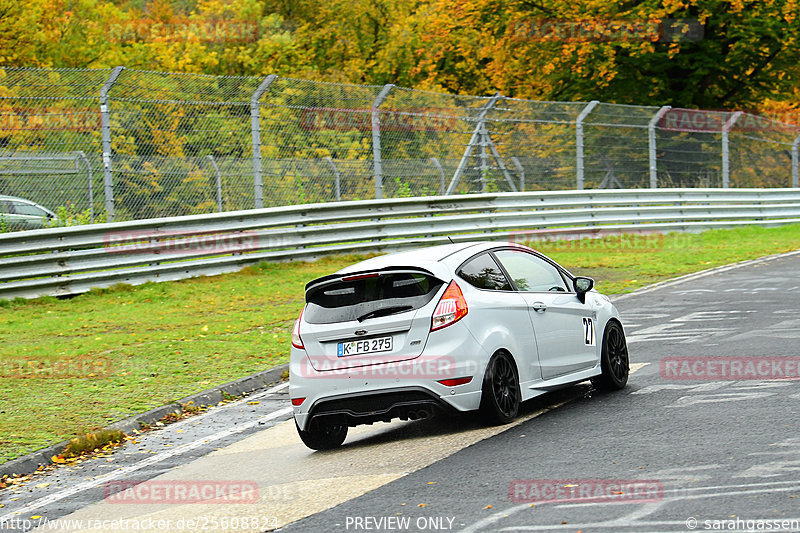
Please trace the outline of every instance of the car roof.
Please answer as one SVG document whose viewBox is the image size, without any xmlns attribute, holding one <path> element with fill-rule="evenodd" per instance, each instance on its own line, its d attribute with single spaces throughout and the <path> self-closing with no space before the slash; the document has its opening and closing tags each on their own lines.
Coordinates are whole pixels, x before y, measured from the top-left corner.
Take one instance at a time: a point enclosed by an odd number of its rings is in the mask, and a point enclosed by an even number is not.
<svg viewBox="0 0 800 533">
<path fill-rule="evenodd" d="M 39 206 L 37 205 L 40 205 L 31 200 L 19 197 L 4 195 L 0 195 L 0 200 L 7 201 L 16 201 L 30 204 Z"/>
<path fill-rule="evenodd" d="M 331 274 L 312 280 L 306 284 L 306 290 L 315 285 L 336 279 L 344 275 L 379 271 L 416 270 L 423 270 L 445 281 L 451 279 L 460 265 L 469 259 L 481 253 L 489 250 L 508 249 L 517 249 L 524 250 L 542 257 L 570 276 L 575 277 L 570 272 L 536 250 L 527 246 L 513 242 L 485 241 L 477 241 L 424 247 L 378 256 L 353 264 Z"/>
<path fill-rule="evenodd" d="M 441 265 L 437 265 L 441 260 L 453 254 L 475 246 L 481 243 L 457 243 L 427 247 L 422 247 L 409 250 L 391 253 L 371 258 L 341 269 L 338 273 L 347 273 L 382 269 L 387 267 L 406 266 L 420 267 L 425 268 L 435 274 L 437 270 L 441 270 Z"/>
<path fill-rule="evenodd" d="M 482 241 L 475 242 L 465 242 L 424 247 L 382 255 L 362 261 L 339 270 L 336 274 L 342 274 L 383 269 L 391 267 L 416 267 L 423 268 L 437 276 L 444 277 L 450 274 L 465 260 L 474 255 L 486 250 L 507 246 L 521 247 L 521 245 L 510 243 Z"/>
</svg>

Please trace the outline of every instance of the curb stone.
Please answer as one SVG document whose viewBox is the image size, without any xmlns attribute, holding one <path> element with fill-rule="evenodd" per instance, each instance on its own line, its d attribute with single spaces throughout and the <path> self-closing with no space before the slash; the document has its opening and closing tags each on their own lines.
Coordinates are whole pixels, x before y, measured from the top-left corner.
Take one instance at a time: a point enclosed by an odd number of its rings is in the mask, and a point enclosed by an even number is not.
<svg viewBox="0 0 800 533">
<path fill-rule="evenodd" d="M 182 398 L 176 401 L 150 410 L 116 422 L 103 428 L 109 430 L 120 430 L 125 433 L 129 434 L 147 425 L 151 425 L 170 414 L 181 414 L 183 410 L 182 405 L 190 402 L 199 407 L 219 404 L 225 395 L 237 397 L 265 388 L 277 382 L 282 381 L 284 372 L 288 371 L 288 363 L 279 366 Z M 15 474 L 20 476 L 34 473 L 42 466 L 53 464 L 51 457 L 62 453 L 69 441 L 63 441 L 12 460 L 0 465 L 0 479 L 7 474 L 10 478 Z"/>
</svg>

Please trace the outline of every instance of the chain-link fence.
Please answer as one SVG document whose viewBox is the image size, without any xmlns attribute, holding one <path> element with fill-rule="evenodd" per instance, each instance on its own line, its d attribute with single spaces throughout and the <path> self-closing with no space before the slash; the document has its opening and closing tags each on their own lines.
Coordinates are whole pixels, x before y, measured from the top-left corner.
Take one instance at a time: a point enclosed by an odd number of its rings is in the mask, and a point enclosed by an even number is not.
<svg viewBox="0 0 800 533">
<path fill-rule="evenodd" d="M 450 95 L 398 87 L 336 84 L 277 77 L 226 77 L 116 69 L 0 69 L 0 194 L 25 198 L 83 221 L 136 219 L 329 201 L 501 191 L 668 187 L 798 187 L 798 127 L 747 113 L 620 105 L 595 102 L 543 102 L 509 98 Z"/>
</svg>

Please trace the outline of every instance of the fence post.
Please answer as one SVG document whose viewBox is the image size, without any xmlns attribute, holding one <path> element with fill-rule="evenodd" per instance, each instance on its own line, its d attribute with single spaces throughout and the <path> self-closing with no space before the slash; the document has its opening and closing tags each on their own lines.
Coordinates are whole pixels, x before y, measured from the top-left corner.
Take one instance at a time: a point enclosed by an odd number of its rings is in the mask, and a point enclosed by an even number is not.
<svg viewBox="0 0 800 533">
<path fill-rule="evenodd" d="M 324 157 L 325 161 L 329 164 L 334 174 L 335 194 L 335 201 L 340 201 L 341 199 L 340 178 L 340 174 L 332 159 L 329 157 Z"/>
<path fill-rule="evenodd" d="M 799 167 L 800 165 L 800 134 L 794 140 L 792 144 L 792 187 L 796 188 L 800 187 L 800 179 L 799 181 L 800 171 Z"/>
<path fill-rule="evenodd" d="M 254 181 L 254 194 L 255 208 L 259 209 L 263 207 L 263 188 L 261 158 L 260 114 L 259 99 L 263 94 L 278 77 L 277 75 L 268 75 L 252 95 L 250 102 L 251 128 L 253 159 Z"/>
<path fill-rule="evenodd" d="M 213 155 L 209 154 L 206 158 L 212 166 L 215 173 L 216 192 L 216 196 L 218 208 L 218 212 L 223 212 L 222 187 L 221 182 L 221 176 L 219 168 L 217 164 Z"/>
<path fill-rule="evenodd" d="M 101 132 L 102 140 L 102 155 L 104 179 L 105 206 L 107 214 L 107 222 L 113 221 L 114 217 L 113 179 L 112 170 L 111 147 L 109 100 L 108 94 L 122 72 L 126 68 L 123 66 L 117 66 L 112 71 L 100 91 Z"/>
<path fill-rule="evenodd" d="M 485 126 L 485 121 L 482 130 L 483 137 L 482 144 L 485 152 L 486 146 L 490 149 L 492 154 L 506 181 L 513 192 L 518 192 L 509 172 L 502 159 L 488 131 Z"/>
<path fill-rule="evenodd" d="M 730 184 L 729 153 L 729 132 L 739 118 L 744 112 L 739 111 L 732 114 L 722 128 L 722 168 L 723 188 L 729 188 Z"/>
<path fill-rule="evenodd" d="M 575 126 L 576 124 L 576 190 L 584 190 L 584 146 L 583 123 L 584 120 L 599 103 L 597 100 L 590 101 L 576 119 Z"/>
<path fill-rule="evenodd" d="M 371 109 L 371 121 L 373 154 L 373 163 L 375 190 L 375 199 L 383 199 L 382 189 L 383 187 L 382 178 L 382 160 L 381 151 L 380 122 L 379 107 L 384 102 L 392 88 L 396 85 L 387 83 L 373 101 Z"/>
<path fill-rule="evenodd" d="M 488 172 L 487 157 L 488 159 L 486 136 L 487 138 L 487 132 L 483 123 L 481 123 L 480 138 L 479 144 L 480 150 L 478 154 L 480 161 L 480 172 L 481 192 L 485 193 L 487 189 L 487 176 Z"/>
<path fill-rule="evenodd" d="M 648 125 L 649 169 L 649 174 L 650 188 L 654 189 L 658 187 L 657 174 L 657 165 L 656 132 L 656 124 L 672 106 L 666 106 L 662 106 L 651 119 Z"/>
<path fill-rule="evenodd" d="M 85 154 L 83 151 L 75 151 L 76 159 L 76 170 L 77 168 L 77 161 L 80 160 L 86 168 L 88 183 L 88 198 L 90 219 L 90 223 L 94 223 L 93 185 L 93 175 L 91 167 Z"/>
<path fill-rule="evenodd" d="M 517 169 L 519 174 L 519 182 L 520 192 L 525 192 L 525 170 L 516 156 L 512 156 L 510 159 Z"/>
<path fill-rule="evenodd" d="M 497 101 L 503 97 L 498 91 L 494 96 L 490 98 L 486 105 L 484 106 L 476 119 L 477 123 L 471 138 L 447 189 L 446 194 L 449 195 L 453 193 L 465 169 L 469 159 L 475 147 L 477 142 L 483 138 L 482 132 L 484 127 L 485 117 L 488 112 L 493 108 Z"/>
<path fill-rule="evenodd" d="M 444 171 L 437 157 L 431 157 L 430 160 L 432 164 L 436 167 L 439 173 L 440 177 L 440 186 L 439 191 L 440 195 L 444 195 L 446 186 L 445 181 L 445 176 Z"/>
</svg>

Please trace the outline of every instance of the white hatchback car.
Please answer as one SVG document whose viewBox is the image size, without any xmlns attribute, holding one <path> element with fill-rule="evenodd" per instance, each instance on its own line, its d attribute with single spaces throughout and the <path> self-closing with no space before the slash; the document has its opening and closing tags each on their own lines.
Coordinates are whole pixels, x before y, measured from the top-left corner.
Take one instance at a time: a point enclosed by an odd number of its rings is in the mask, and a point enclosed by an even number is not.
<svg viewBox="0 0 800 533">
<path fill-rule="evenodd" d="M 489 422 L 502 425 L 516 418 L 521 402 L 557 388 L 589 379 L 598 387 L 621 390 L 628 381 L 629 363 L 626 341 L 619 314 L 610 300 L 593 289 L 593 279 L 574 276 L 550 259 L 526 246 L 483 242 L 437 246 L 371 258 L 306 284 L 306 304 L 293 329 L 290 365 L 290 395 L 298 433 L 307 447 L 318 450 L 335 448 L 343 443 L 349 427 L 383 420 L 424 418 L 438 412 L 480 411 Z"/>
</svg>

